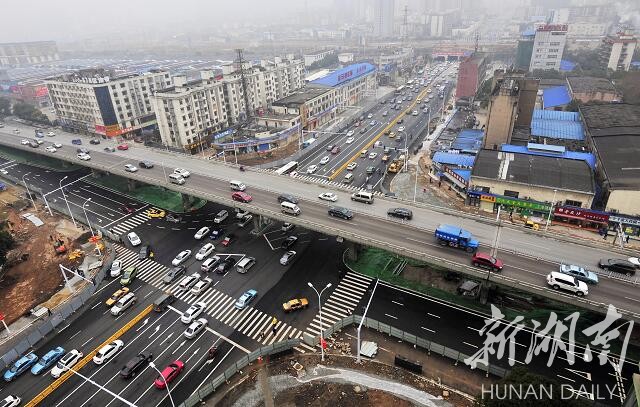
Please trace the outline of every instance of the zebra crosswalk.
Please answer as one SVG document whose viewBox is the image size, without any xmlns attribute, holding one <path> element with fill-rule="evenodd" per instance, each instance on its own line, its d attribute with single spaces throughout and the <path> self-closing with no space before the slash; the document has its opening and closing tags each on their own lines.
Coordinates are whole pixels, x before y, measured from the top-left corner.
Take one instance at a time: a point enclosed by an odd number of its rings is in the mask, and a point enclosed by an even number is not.
<svg viewBox="0 0 640 407">
<path fill-rule="evenodd" d="M 324 185 L 332 186 L 343 190 L 352 191 L 357 191 L 363 188 L 353 185 L 349 185 L 336 181 L 331 181 L 331 180 L 310 175 L 301 174 L 297 174 L 294 178 L 304 181 L 312 182 Z M 375 196 L 381 196 L 385 195 L 378 191 L 374 191 L 371 193 Z"/>
<path fill-rule="evenodd" d="M 236 299 L 212 287 L 208 288 L 205 292 L 199 295 L 192 294 L 190 290 L 185 291 L 177 288 L 181 279 L 167 285 L 162 282 L 169 268 L 150 259 L 138 260 L 138 254 L 122 246 L 116 245 L 117 258 L 123 262 L 123 268 L 135 264 L 138 268 L 137 278 L 163 290 L 168 290 L 174 293 L 175 297 L 190 305 L 200 301 L 207 304 L 204 313 L 264 345 L 270 344 L 292 338 L 302 337 L 302 331 L 279 320 L 274 321 L 274 317 L 251 307 L 240 310 L 234 306 Z"/>
<path fill-rule="evenodd" d="M 146 213 L 146 210 L 138 213 L 132 216 L 127 218 L 116 225 L 111 227 L 110 230 L 114 233 L 120 235 L 128 232 L 141 224 L 145 223 L 151 219 Z M 157 207 L 152 209 L 158 209 Z"/>
<path fill-rule="evenodd" d="M 364 275 L 359 274 L 352 272 L 347 272 L 338 285 L 323 304 L 322 309 L 322 323 L 320 320 L 320 313 L 316 315 L 305 331 L 306 334 L 312 336 L 319 336 L 321 328 L 326 329 L 334 324 L 338 321 L 352 314 L 370 286 L 373 279 Z M 303 342 L 295 349 L 303 353 L 307 350 L 316 350 Z"/>
</svg>

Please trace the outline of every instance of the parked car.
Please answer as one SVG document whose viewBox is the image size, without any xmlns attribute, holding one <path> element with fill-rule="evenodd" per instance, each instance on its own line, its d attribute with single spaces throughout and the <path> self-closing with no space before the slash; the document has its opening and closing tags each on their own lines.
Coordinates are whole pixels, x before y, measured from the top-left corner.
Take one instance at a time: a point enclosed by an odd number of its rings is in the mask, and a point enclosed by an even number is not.
<svg viewBox="0 0 640 407">
<path fill-rule="evenodd" d="M 257 291 L 252 289 L 250 289 L 241 295 L 234 305 L 237 309 L 244 309 L 257 295 Z"/>
<path fill-rule="evenodd" d="M 353 212 L 350 210 L 346 208 L 342 207 L 331 207 L 333 208 L 329 208 L 328 213 L 330 216 L 337 217 L 347 220 L 351 220 L 353 217 Z"/>
<path fill-rule="evenodd" d="M 222 243 L 221 241 L 222 246 L 227 247 L 234 241 L 235 237 L 235 235 L 231 233 L 229 233 L 223 238 Z"/>
<path fill-rule="evenodd" d="M 223 210 L 219 211 L 214 219 L 214 223 L 217 224 L 219 224 L 226 220 L 228 216 L 229 215 L 227 210 Z"/>
<path fill-rule="evenodd" d="M 474 266 L 489 269 L 495 272 L 499 272 L 502 271 L 504 265 L 502 261 L 494 257 L 487 253 L 481 252 L 476 252 L 473 256 L 471 261 Z"/>
<path fill-rule="evenodd" d="M 224 234 L 225 230 L 225 229 L 220 226 L 216 226 L 214 227 L 213 227 L 210 233 L 210 238 L 211 240 L 215 240 L 222 236 Z"/>
<path fill-rule="evenodd" d="M 190 257 L 192 253 L 191 250 L 182 250 L 172 261 L 172 265 L 174 266 L 178 266 L 180 265 Z"/>
<path fill-rule="evenodd" d="M 6 382 L 10 382 L 14 380 L 28 370 L 37 363 L 39 358 L 35 353 L 31 352 L 25 355 L 24 355 L 14 362 L 8 370 L 6 370 L 3 377 Z"/>
<path fill-rule="evenodd" d="M 65 353 L 65 349 L 59 346 L 48 352 L 38 360 L 36 364 L 31 368 L 31 374 L 38 375 L 50 367 L 58 361 Z"/>
<path fill-rule="evenodd" d="M 205 272 L 209 272 L 215 268 L 217 267 L 221 260 L 221 258 L 220 257 L 216 255 L 205 259 L 201 266 L 201 271 Z"/>
<path fill-rule="evenodd" d="M 587 270 L 580 266 L 575 265 L 571 265 L 561 264 L 559 268 L 560 272 L 574 277 L 579 280 L 589 284 L 597 284 L 599 280 L 598 275 L 591 271 Z"/>
<path fill-rule="evenodd" d="M 287 250 L 290 248 L 297 242 L 298 238 L 297 236 L 291 235 L 293 236 L 288 236 L 283 242 L 281 246 L 283 249 Z"/>
<path fill-rule="evenodd" d="M 141 371 L 151 362 L 153 358 L 153 354 L 145 350 L 127 362 L 127 364 L 120 370 L 119 374 L 121 378 L 128 379 L 134 376 Z"/>
<path fill-rule="evenodd" d="M 202 246 L 196 255 L 196 260 L 201 261 L 205 259 L 207 257 L 215 250 L 215 246 L 211 243 L 206 243 L 206 244 Z"/>
<path fill-rule="evenodd" d="M 83 357 L 83 353 L 75 349 L 73 349 L 67 353 L 59 360 L 55 366 L 51 371 L 51 376 L 56 379 L 71 368 Z"/>
<path fill-rule="evenodd" d="M 194 237 L 196 240 L 200 240 L 205 237 L 210 233 L 210 228 L 206 226 L 205 226 L 201 228 L 195 233 Z"/>
<path fill-rule="evenodd" d="M 224 274 L 230 270 L 237 263 L 236 259 L 230 256 L 224 260 L 220 263 L 216 269 L 216 273 L 219 274 Z"/>
<path fill-rule="evenodd" d="M 286 251 L 282 256 L 280 259 L 280 264 L 284 266 L 289 264 L 293 259 L 296 255 L 297 253 L 298 252 L 290 250 L 292 251 Z"/>
<path fill-rule="evenodd" d="M 168 365 L 161 371 L 159 376 L 154 380 L 154 386 L 158 389 L 162 389 L 166 388 L 167 383 L 171 383 L 182 371 L 184 368 L 184 364 L 181 360 L 176 360 Z"/>
<path fill-rule="evenodd" d="M 572 277 L 562 273 L 553 271 L 547 275 L 547 284 L 556 290 L 563 290 L 577 295 L 578 296 L 584 296 L 588 295 L 588 288 L 587 284 Z"/>
</svg>

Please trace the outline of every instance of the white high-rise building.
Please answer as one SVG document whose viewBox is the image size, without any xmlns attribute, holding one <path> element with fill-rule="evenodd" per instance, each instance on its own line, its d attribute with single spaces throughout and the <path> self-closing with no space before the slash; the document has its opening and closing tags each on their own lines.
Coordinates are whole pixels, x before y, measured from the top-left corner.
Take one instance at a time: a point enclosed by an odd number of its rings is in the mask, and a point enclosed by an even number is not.
<svg viewBox="0 0 640 407">
<path fill-rule="evenodd" d="M 559 70 L 562 57 L 566 41 L 567 33 L 568 28 L 566 24 L 545 24 L 537 27 L 536 29 L 533 47 L 529 69 L 529 71 L 540 70 Z"/>
<path fill-rule="evenodd" d="M 393 37 L 395 0 L 375 0 L 374 7 L 374 36 L 381 37 Z"/>
<path fill-rule="evenodd" d="M 628 71 L 631 63 L 638 40 L 634 35 L 632 29 L 626 29 L 625 31 L 619 32 L 615 35 L 609 36 L 603 40 L 603 45 L 604 49 L 608 54 L 607 68 L 614 71 L 621 70 Z"/>
</svg>

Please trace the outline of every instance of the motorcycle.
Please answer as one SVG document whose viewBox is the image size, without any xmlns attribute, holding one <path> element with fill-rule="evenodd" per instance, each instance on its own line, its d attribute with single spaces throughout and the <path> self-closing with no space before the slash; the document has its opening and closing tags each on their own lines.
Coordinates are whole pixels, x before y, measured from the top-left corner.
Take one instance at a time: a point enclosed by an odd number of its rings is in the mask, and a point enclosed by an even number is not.
<svg viewBox="0 0 640 407">
<path fill-rule="evenodd" d="M 241 172 L 244 172 L 245 170 L 244 166 L 240 166 L 239 169 Z"/>
<path fill-rule="evenodd" d="M 215 357 L 217 354 L 217 348 L 215 345 L 208 350 L 208 355 L 207 357 L 209 360 L 215 358 Z"/>
</svg>

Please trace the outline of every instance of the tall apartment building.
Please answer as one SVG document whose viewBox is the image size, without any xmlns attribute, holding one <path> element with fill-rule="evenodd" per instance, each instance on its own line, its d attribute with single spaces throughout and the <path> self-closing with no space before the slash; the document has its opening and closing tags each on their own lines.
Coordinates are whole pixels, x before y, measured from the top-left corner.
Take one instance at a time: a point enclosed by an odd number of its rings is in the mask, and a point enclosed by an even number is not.
<svg viewBox="0 0 640 407">
<path fill-rule="evenodd" d="M 60 59 L 56 43 L 53 41 L 39 41 L 35 42 L 9 43 L 0 43 L 0 67 L 18 67 L 31 64 L 43 63 L 52 61 L 56 61 Z"/>
<path fill-rule="evenodd" d="M 624 31 L 619 32 L 615 35 L 606 37 L 603 41 L 602 52 L 606 60 L 608 55 L 607 68 L 614 71 L 621 70 L 628 71 L 631 63 L 638 40 L 634 35 L 632 29 L 625 29 Z"/>
<path fill-rule="evenodd" d="M 114 72 L 101 69 L 89 69 L 46 79 L 45 82 L 58 119 L 65 130 L 113 137 L 138 133 L 144 128 L 155 125 L 156 119 L 150 99 L 154 92 L 170 86 L 171 80 L 168 72 L 160 71 L 151 71 L 147 73 L 116 76 Z"/>
<path fill-rule="evenodd" d="M 210 144 L 212 140 L 209 136 L 245 119 L 247 115 L 247 111 L 241 74 L 237 62 L 222 66 L 222 77 L 215 78 L 212 71 L 203 71 L 199 79 L 188 82 L 184 76 L 174 76 L 174 86 L 158 92 L 151 98 L 158 120 L 158 126 L 163 143 L 167 145 L 193 151 L 197 151 L 201 144 Z M 299 60 L 276 58 L 272 61 L 262 61 L 258 64 L 244 63 L 243 69 L 248 91 L 249 115 L 254 116 L 268 109 L 273 102 L 289 95 L 303 86 L 303 61 Z"/>
<path fill-rule="evenodd" d="M 536 29 L 529 71 L 540 70 L 559 70 L 562 57 L 566 41 L 567 32 L 568 28 L 566 24 L 546 24 L 540 26 Z"/>
<path fill-rule="evenodd" d="M 480 53 L 474 53 L 474 54 L 462 60 L 459 66 L 456 90 L 456 101 L 465 98 L 470 99 L 474 97 L 485 75 L 487 62 L 484 54 Z"/>
<path fill-rule="evenodd" d="M 389 37 L 393 36 L 394 22 L 394 18 L 395 0 L 374 0 L 374 28 L 373 35 L 379 37 Z"/>
</svg>

